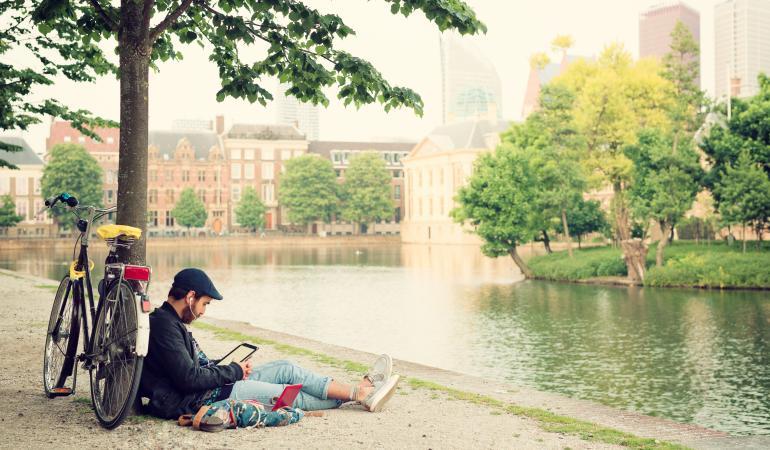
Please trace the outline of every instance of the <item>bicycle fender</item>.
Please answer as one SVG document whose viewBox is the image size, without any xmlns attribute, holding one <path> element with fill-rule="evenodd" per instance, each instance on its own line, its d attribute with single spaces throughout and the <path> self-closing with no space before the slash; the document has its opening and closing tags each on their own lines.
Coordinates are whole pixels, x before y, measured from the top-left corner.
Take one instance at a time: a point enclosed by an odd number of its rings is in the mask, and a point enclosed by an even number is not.
<svg viewBox="0 0 770 450">
<path fill-rule="evenodd" d="M 144 312 L 142 308 L 142 302 L 145 298 L 144 295 L 135 295 L 134 297 L 136 302 L 137 318 L 137 327 L 136 350 L 137 356 L 142 357 L 146 356 L 148 351 L 150 330 L 149 312 Z"/>
</svg>

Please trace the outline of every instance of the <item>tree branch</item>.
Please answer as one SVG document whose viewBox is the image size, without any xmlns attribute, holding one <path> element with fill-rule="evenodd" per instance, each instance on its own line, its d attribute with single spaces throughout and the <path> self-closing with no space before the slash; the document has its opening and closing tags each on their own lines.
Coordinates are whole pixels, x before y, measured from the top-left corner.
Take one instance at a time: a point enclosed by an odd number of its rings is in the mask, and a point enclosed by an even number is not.
<svg viewBox="0 0 770 450">
<path fill-rule="evenodd" d="M 117 32 L 119 27 L 117 22 L 110 17 L 99 2 L 98 0 L 89 0 L 89 1 L 98 13 L 110 30 Z"/>
<path fill-rule="evenodd" d="M 191 4 L 193 0 L 182 0 L 182 2 L 177 9 L 167 15 L 165 19 L 159 24 L 153 28 L 149 35 L 150 43 L 153 43 L 162 32 L 178 19 L 180 15 L 188 9 Z"/>
<path fill-rule="evenodd" d="M 151 16 L 152 8 L 156 0 L 145 0 L 144 2 L 142 14 L 142 30 L 149 34 Z"/>
</svg>

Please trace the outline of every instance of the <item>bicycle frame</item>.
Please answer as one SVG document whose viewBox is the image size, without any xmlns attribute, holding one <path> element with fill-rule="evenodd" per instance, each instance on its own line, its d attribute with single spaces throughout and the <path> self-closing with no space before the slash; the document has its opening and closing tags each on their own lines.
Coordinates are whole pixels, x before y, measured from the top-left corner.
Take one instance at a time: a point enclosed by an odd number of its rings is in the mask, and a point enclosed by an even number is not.
<svg viewBox="0 0 770 450">
<path fill-rule="evenodd" d="M 134 294 L 137 314 L 137 336 L 135 352 L 140 357 L 146 356 L 149 343 L 149 313 L 151 308 L 147 294 L 149 286 L 151 271 L 149 267 L 131 265 L 109 261 L 115 248 L 111 248 L 104 268 L 103 289 L 100 289 L 98 300 L 95 304 L 91 274 L 91 265 L 88 256 L 88 250 L 91 227 L 94 222 L 102 217 L 115 211 L 115 207 L 102 210 L 91 207 L 74 207 L 72 212 L 78 219 L 77 226 L 80 231 L 80 248 L 77 259 L 70 267 L 70 280 L 65 297 L 72 288 L 73 308 L 77 308 L 83 321 L 81 327 L 83 338 L 83 353 L 76 356 L 77 361 L 83 361 L 85 370 L 93 368 L 95 355 L 93 346 L 96 330 L 95 323 L 103 307 L 105 298 L 113 286 L 128 282 Z M 65 362 L 64 372 L 73 376 L 73 393 L 76 386 L 77 372 L 74 359 Z M 77 211 L 88 210 L 88 219 L 82 219 Z M 59 315 L 60 319 L 66 303 L 62 302 L 62 309 Z"/>
</svg>

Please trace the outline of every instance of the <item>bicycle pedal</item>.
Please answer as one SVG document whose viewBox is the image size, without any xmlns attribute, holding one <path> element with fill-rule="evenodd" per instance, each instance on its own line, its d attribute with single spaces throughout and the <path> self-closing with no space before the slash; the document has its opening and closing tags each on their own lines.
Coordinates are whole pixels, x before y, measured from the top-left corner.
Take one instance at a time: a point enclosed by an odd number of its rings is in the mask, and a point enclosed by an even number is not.
<svg viewBox="0 0 770 450">
<path fill-rule="evenodd" d="M 60 387 L 58 388 L 54 388 L 51 390 L 51 394 L 55 396 L 68 396 L 74 393 L 72 388 L 66 387 Z"/>
</svg>

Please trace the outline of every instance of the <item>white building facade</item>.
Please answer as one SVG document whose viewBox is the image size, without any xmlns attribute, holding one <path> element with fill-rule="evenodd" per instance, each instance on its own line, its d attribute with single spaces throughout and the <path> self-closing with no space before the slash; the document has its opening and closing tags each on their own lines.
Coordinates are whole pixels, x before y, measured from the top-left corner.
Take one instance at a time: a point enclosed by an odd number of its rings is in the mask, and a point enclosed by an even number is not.
<svg viewBox="0 0 770 450">
<path fill-rule="evenodd" d="M 757 94 L 759 90 L 757 78 L 760 71 L 770 75 L 770 0 L 729 0 L 715 6 L 715 91 L 717 99 L 724 99 L 729 92 L 732 97 L 749 97 Z"/>
</svg>

